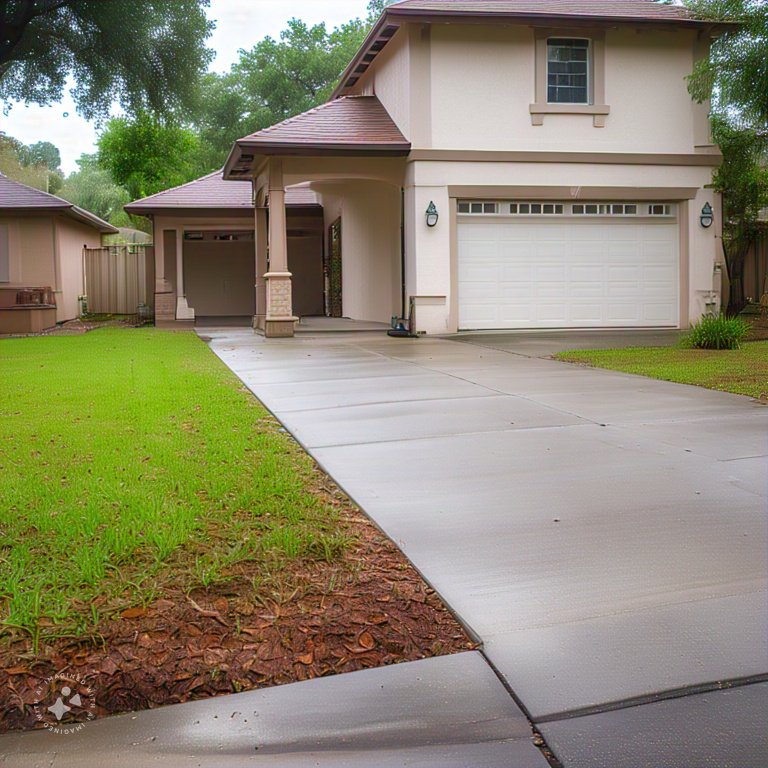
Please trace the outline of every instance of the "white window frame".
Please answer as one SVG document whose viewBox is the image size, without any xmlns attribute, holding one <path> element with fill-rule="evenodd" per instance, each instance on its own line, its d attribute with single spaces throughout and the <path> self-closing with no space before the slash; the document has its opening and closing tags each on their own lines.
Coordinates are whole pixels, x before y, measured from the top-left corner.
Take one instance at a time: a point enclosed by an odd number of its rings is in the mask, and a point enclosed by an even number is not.
<svg viewBox="0 0 768 768">
<path fill-rule="evenodd" d="M 606 33 L 604 29 L 564 28 L 533 28 L 535 58 L 534 67 L 534 102 L 529 105 L 531 124 L 535 126 L 542 126 L 547 115 L 579 115 L 591 117 L 594 128 L 604 128 L 611 110 L 606 101 Z M 548 103 L 548 40 L 553 38 L 562 39 L 587 39 L 590 44 L 588 75 L 589 87 L 589 104 Z"/>
<path fill-rule="evenodd" d="M 554 36 L 546 37 L 546 49 L 547 53 L 546 70 L 546 91 L 547 97 L 546 104 L 551 105 L 590 106 L 594 103 L 593 92 L 593 70 L 594 66 L 593 59 L 593 43 L 592 38 L 571 36 Z M 557 102 L 549 100 L 549 88 L 550 66 L 549 53 L 551 42 L 554 40 L 586 41 L 587 45 L 586 48 L 587 52 L 586 69 L 586 101 Z"/>
</svg>

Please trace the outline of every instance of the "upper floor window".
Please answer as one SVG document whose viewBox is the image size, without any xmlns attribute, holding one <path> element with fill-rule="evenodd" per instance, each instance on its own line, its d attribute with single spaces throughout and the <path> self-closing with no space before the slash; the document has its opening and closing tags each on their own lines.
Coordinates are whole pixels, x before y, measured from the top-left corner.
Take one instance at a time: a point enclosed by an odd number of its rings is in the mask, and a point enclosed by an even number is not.
<svg viewBox="0 0 768 768">
<path fill-rule="evenodd" d="M 586 39 L 570 38 L 549 38 L 547 42 L 547 102 L 555 104 L 590 104 L 589 82 L 590 58 L 590 41 Z"/>
</svg>

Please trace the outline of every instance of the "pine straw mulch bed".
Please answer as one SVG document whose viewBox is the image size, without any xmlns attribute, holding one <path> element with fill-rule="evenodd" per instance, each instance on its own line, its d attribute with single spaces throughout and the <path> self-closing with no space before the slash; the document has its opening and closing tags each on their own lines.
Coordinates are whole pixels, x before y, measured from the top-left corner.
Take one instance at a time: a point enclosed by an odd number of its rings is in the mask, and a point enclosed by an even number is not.
<svg viewBox="0 0 768 768">
<path fill-rule="evenodd" d="M 0 648 L 0 731 L 41 728 L 34 711 L 43 681 L 57 672 L 75 676 L 95 694 L 97 717 L 134 711 L 467 650 L 477 647 L 396 546 L 360 513 L 347 507 L 343 513 L 344 525 L 356 539 L 340 563 L 306 563 L 300 572 L 281 575 L 280 584 L 273 585 L 270 597 L 256 597 L 246 571 L 225 586 L 192 592 L 167 593 L 147 608 L 133 608 L 100 626 L 100 640 L 62 639 L 47 643 L 34 655 L 30 640 L 17 640 Z"/>
</svg>

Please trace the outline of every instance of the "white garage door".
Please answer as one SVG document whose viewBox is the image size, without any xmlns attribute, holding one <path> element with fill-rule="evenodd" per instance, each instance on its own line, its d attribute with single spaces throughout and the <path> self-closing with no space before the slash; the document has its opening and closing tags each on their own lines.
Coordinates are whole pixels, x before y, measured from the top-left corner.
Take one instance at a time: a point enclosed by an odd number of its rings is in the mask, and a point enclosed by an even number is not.
<svg viewBox="0 0 768 768">
<path fill-rule="evenodd" d="M 679 239 L 675 205 L 640 203 L 548 203 L 491 201 L 459 202 L 458 232 L 459 329 L 606 327 L 677 327 L 679 320 Z"/>
</svg>

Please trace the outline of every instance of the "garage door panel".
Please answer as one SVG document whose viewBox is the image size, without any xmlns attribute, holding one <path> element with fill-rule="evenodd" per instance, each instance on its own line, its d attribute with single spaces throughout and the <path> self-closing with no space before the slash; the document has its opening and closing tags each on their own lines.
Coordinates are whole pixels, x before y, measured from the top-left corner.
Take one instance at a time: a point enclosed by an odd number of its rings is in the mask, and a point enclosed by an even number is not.
<svg viewBox="0 0 768 768">
<path fill-rule="evenodd" d="M 604 287 L 602 282 L 587 282 L 580 281 L 569 283 L 569 294 L 573 299 L 590 298 L 600 298 L 603 297 Z"/>
<path fill-rule="evenodd" d="M 643 317 L 645 322 L 649 324 L 674 324 L 675 307 L 671 302 L 654 304 L 645 302 L 643 309 Z"/>
<path fill-rule="evenodd" d="M 626 301 L 622 302 L 613 302 L 606 305 L 606 319 L 608 323 L 618 325 L 627 325 L 640 324 L 643 319 L 641 305 L 637 302 Z"/>
<path fill-rule="evenodd" d="M 602 303 L 574 303 L 571 308 L 570 317 L 574 323 L 583 324 L 600 324 L 603 320 L 603 307 Z"/>
<path fill-rule="evenodd" d="M 459 327 L 466 329 L 631 326 L 676 326 L 678 322 L 678 231 L 675 222 L 639 223 L 624 220 L 596 221 L 485 220 L 463 221 L 459 220 Z"/>
</svg>

